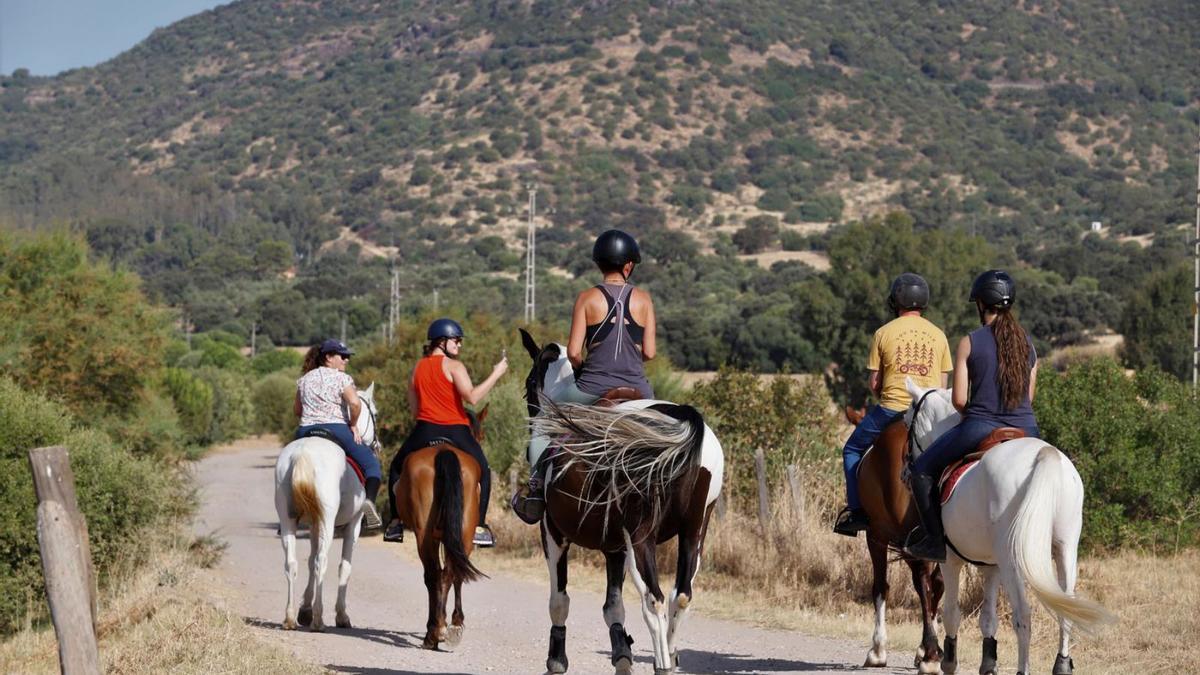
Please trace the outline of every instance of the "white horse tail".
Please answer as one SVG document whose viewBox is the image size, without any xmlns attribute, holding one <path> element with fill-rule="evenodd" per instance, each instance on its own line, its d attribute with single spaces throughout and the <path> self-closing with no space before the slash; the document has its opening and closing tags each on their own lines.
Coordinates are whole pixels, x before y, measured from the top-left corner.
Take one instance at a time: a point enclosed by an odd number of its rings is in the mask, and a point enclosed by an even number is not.
<svg viewBox="0 0 1200 675">
<path fill-rule="evenodd" d="M 1065 480 L 1060 453 L 1056 448 L 1046 445 L 1038 452 L 1026 493 L 1008 533 L 1008 551 L 1035 595 L 1052 613 L 1071 622 L 1086 631 L 1112 620 L 1112 615 L 1096 602 L 1067 593 L 1059 583 L 1052 556 L 1053 526 L 1058 503 L 1058 494 L 1063 487 Z"/>
<path fill-rule="evenodd" d="M 292 466 L 291 488 L 292 502 L 298 519 L 305 516 L 309 517 L 311 530 L 314 536 L 320 533 L 323 523 L 323 509 L 316 490 L 315 479 L 315 470 L 311 459 L 306 451 L 302 450 L 296 453 L 296 458 Z"/>
</svg>

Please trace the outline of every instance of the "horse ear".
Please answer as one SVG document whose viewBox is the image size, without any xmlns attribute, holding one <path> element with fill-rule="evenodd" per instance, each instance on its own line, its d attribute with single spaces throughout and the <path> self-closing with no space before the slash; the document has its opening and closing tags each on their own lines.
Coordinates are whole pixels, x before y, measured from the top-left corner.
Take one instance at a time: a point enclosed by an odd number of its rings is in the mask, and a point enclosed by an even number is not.
<svg viewBox="0 0 1200 675">
<path fill-rule="evenodd" d="M 489 412 L 490 404 L 491 403 L 487 403 L 484 407 L 476 416 L 478 424 L 482 424 L 487 417 Z"/>
<path fill-rule="evenodd" d="M 922 394 L 926 391 L 914 383 L 911 377 L 905 377 L 905 383 L 906 389 L 912 398 L 915 400 L 919 399 Z"/>
<path fill-rule="evenodd" d="M 540 352 L 540 349 L 532 337 L 523 327 L 518 330 L 521 334 L 523 344 L 532 359 L 536 361 L 537 357 Z"/>
<path fill-rule="evenodd" d="M 375 384 L 373 381 L 369 386 L 362 394 L 368 398 L 374 399 L 373 398 Z"/>
</svg>

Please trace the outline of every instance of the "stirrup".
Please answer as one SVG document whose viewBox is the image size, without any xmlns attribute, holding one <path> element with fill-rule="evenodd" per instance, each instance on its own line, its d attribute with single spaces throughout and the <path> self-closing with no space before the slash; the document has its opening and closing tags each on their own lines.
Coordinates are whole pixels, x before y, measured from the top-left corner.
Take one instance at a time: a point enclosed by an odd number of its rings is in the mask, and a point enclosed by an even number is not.
<svg viewBox="0 0 1200 675">
<path fill-rule="evenodd" d="M 545 500 L 541 493 L 529 492 L 526 486 L 513 495 L 510 505 L 513 511 L 525 524 L 535 525 L 543 518 L 545 511 Z"/>
<path fill-rule="evenodd" d="M 833 530 L 835 533 L 856 538 L 858 532 L 868 529 L 869 524 L 864 511 L 860 509 L 856 510 L 847 506 L 840 513 L 834 525 Z"/>
<path fill-rule="evenodd" d="M 473 541 L 474 545 L 483 548 L 490 548 L 496 545 L 494 536 L 490 528 L 486 525 L 480 525 L 475 528 L 473 536 Z"/>
</svg>

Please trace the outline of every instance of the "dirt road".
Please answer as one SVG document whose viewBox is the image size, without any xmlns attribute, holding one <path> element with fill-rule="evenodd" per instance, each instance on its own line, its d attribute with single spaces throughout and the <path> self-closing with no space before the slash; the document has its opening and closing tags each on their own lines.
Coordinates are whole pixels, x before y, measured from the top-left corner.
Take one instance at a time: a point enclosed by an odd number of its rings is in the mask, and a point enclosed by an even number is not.
<svg viewBox="0 0 1200 675">
<path fill-rule="evenodd" d="M 426 594 L 410 544 L 384 544 L 378 537 L 362 539 L 355 555 L 347 609 L 355 628 L 345 630 L 332 628 L 339 542 L 335 542 L 326 579 L 326 633 L 281 630 L 286 588 L 273 503 L 273 464 L 279 448 L 243 443 L 238 447 L 215 452 L 201 462 L 197 471 L 203 504 L 194 527 L 196 534 L 215 534 L 229 545 L 215 573 L 221 592 L 220 602 L 241 615 L 266 641 L 282 645 L 302 659 L 338 672 L 371 674 L 398 673 L 543 673 L 549 632 L 546 585 L 489 570 L 490 551 L 477 552 L 473 560 L 492 577 L 465 587 L 466 634 L 454 653 L 421 650 L 426 614 Z M 908 673 L 912 668 L 860 669 L 866 645 L 707 619 L 694 609 L 681 630 L 680 671 L 688 673 L 804 673 L 827 671 L 854 673 Z M 602 588 L 571 587 L 571 610 L 568 622 L 568 653 L 572 674 L 610 673 L 608 634 L 601 615 Z M 652 673 L 652 655 L 637 599 L 626 584 L 627 627 L 635 640 L 635 672 Z M 301 541 L 301 584 L 306 582 L 307 541 Z M 912 657 L 907 649 L 892 652 L 892 663 L 899 666 Z M 695 605 L 703 612 L 702 589 Z"/>
</svg>

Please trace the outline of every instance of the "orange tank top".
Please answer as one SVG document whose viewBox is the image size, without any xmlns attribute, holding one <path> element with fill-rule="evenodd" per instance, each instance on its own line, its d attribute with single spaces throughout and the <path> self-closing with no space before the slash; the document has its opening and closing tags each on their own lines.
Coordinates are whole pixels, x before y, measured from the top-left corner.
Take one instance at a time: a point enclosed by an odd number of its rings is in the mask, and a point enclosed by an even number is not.
<svg viewBox="0 0 1200 675">
<path fill-rule="evenodd" d="M 420 359 L 416 366 L 414 376 L 414 385 L 418 398 L 417 420 L 439 425 L 470 425 L 461 397 L 452 381 L 447 379 L 443 371 L 443 354 L 437 354 Z"/>
</svg>

